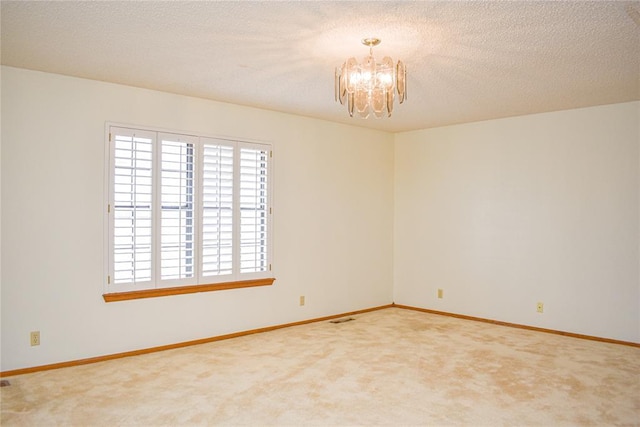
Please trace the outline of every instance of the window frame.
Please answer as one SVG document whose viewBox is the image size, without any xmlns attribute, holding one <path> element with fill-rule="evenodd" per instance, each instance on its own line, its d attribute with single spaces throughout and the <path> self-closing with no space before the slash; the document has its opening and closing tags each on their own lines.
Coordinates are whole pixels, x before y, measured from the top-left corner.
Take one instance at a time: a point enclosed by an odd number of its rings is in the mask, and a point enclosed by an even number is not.
<svg viewBox="0 0 640 427">
<path fill-rule="evenodd" d="M 104 258 L 105 278 L 103 286 L 103 297 L 106 302 L 180 294 L 257 286 L 271 285 L 276 279 L 272 277 L 273 254 L 273 144 L 269 142 L 207 135 L 150 127 L 106 122 L 105 127 L 105 174 L 104 191 L 106 203 L 104 227 L 104 247 L 106 251 Z M 155 135 L 151 142 L 152 152 L 152 186 L 151 277 L 149 281 L 115 284 L 114 220 L 116 208 L 114 204 L 115 184 L 115 136 L 120 130 L 124 134 L 138 132 L 145 135 Z M 192 142 L 194 193 L 193 198 L 194 254 L 193 277 L 173 279 L 162 279 L 161 272 L 162 221 L 161 217 L 163 212 L 161 196 L 162 184 L 162 144 L 166 137 L 184 137 L 188 144 Z M 203 262 L 204 156 L 205 146 L 212 143 L 233 148 L 233 199 L 232 216 L 233 266 L 231 274 L 203 276 Z M 240 225 L 242 213 L 240 207 L 240 155 L 243 147 L 265 153 L 266 193 L 266 207 L 260 211 L 265 219 L 266 243 L 259 247 L 265 252 L 266 260 L 262 271 L 251 273 L 242 273 L 240 269 Z"/>
</svg>

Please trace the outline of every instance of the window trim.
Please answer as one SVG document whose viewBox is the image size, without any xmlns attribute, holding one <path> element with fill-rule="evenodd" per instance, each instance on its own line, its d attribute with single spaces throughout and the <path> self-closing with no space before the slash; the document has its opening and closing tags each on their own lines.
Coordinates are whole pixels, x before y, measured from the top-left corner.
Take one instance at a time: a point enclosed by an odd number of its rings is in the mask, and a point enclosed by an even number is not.
<svg viewBox="0 0 640 427">
<path fill-rule="evenodd" d="M 244 288 L 248 287 L 271 286 L 276 278 L 265 278 L 263 279 L 255 279 L 239 281 L 196 285 L 191 285 L 165 288 L 161 287 L 151 289 L 103 294 L 103 298 L 105 302 L 113 302 L 157 297 L 215 291 Z"/>
<path fill-rule="evenodd" d="M 216 135 L 198 134 L 192 132 L 162 128 L 118 123 L 114 122 L 105 122 L 105 156 L 104 185 L 105 213 L 103 238 L 106 253 L 103 258 L 104 264 L 103 298 L 105 302 L 110 302 L 175 295 L 272 285 L 276 279 L 272 276 L 273 254 L 273 150 L 273 144 L 269 141 L 265 141 Z M 111 128 L 120 128 L 146 132 L 153 132 L 158 135 L 153 144 L 157 144 L 161 141 L 160 134 L 174 134 L 195 137 L 198 141 L 205 140 L 215 140 L 232 144 L 238 152 L 244 146 L 267 147 L 269 161 L 268 166 L 269 176 L 268 181 L 267 218 L 270 234 L 267 242 L 268 268 L 263 274 L 257 273 L 246 273 L 242 274 L 238 271 L 230 275 L 219 276 L 219 281 L 215 276 L 201 277 L 202 260 L 198 258 L 196 262 L 198 268 L 197 273 L 192 279 L 183 279 L 179 285 L 164 285 L 158 280 L 148 288 L 140 288 L 130 287 L 124 291 L 112 292 L 112 286 L 111 267 L 113 254 L 111 253 L 112 225 L 111 205 L 113 173 L 111 135 Z M 204 144 L 199 142 L 196 150 L 195 161 L 199 161 Z M 201 185 L 201 175 L 202 171 L 198 168 L 196 175 L 198 189 Z M 200 214 L 195 217 L 200 228 L 202 219 Z M 153 263 L 160 262 L 154 253 Z M 196 199 L 201 199 L 200 189 L 198 190 Z M 197 200 L 195 205 L 198 210 L 201 201 Z M 159 155 L 157 149 L 154 149 L 154 156 Z M 205 283 L 196 283 L 203 278 Z M 154 217 L 161 212 L 154 212 Z M 153 192 L 158 190 L 157 185 Z M 159 174 L 160 170 L 154 173 Z M 240 256 L 239 251 L 236 256 Z"/>
</svg>

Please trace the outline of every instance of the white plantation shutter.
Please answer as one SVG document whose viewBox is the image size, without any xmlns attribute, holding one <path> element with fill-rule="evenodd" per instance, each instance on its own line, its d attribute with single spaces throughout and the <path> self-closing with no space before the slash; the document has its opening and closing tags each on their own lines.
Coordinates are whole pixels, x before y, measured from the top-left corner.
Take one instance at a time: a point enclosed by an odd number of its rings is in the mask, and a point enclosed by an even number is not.
<svg viewBox="0 0 640 427">
<path fill-rule="evenodd" d="M 233 273 L 233 211 L 234 147 L 221 141 L 203 139 L 202 170 L 202 273 L 202 277 L 229 275 Z"/>
<path fill-rule="evenodd" d="M 109 130 L 109 198 L 107 242 L 108 249 L 106 293 L 270 278 L 271 255 L 270 180 L 271 145 L 111 126 Z"/>
<path fill-rule="evenodd" d="M 111 213 L 111 231 L 112 275 L 114 284 L 148 282 L 152 281 L 152 244 L 153 238 L 152 225 L 153 181 L 153 154 L 152 149 L 155 138 L 155 133 L 127 129 L 111 128 L 111 153 L 113 157 Z"/>
<path fill-rule="evenodd" d="M 195 271 L 195 219 L 194 215 L 195 211 L 195 150 L 198 138 L 181 135 L 167 134 L 160 134 L 160 163 L 161 167 L 160 180 L 160 280 L 182 279 L 194 277 Z"/>
<path fill-rule="evenodd" d="M 254 146 L 243 146 L 240 150 L 240 177 L 239 181 L 240 191 L 240 199 L 239 203 L 240 215 L 240 273 L 254 273 L 267 271 L 268 265 L 268 237 L 267 231 L 268 219 L 268 167 L 269 151 L 265 148 L 258 148 Z"/>
</svg>

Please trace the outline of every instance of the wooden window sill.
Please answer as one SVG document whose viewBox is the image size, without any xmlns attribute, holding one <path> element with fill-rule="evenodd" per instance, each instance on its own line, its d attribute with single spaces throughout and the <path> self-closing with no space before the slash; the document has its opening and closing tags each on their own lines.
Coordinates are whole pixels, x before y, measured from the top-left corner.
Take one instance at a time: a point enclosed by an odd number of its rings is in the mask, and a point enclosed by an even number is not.
<svg viewBox="0 0 640 427">
<path fill-rule="evenodd" d="M 267 278 L 265 279 L 258 279 L 250 280 L 199 285 L 186 286 L 167 288 L 158 288 L 145 290 L 125 292 L 103 294 L 104 302 L 115 302 L 136 299 L 160 297 L 164 296 L 185 294 L 233 289 L 249 287 L 266 286 L 272 285 L 276 278 Z"/>
</svg>

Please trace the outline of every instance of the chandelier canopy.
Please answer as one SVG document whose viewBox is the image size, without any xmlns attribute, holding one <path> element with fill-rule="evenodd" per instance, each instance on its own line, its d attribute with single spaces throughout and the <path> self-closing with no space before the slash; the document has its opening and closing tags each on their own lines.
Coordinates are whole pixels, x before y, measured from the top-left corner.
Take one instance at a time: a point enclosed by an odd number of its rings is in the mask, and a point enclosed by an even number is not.
<svg viewBox="0 0 640 427">
<path fill-rule="evenodd" d="M 400 105 L 406 98 L 406 67 L 400 60 L 394 65 L 393 60 L 387 56 L 383 58 L 381 62 L 377 63 L 373 55 L 373 47 L 379 45 L 381 40 L 377 38 L 364 38 L 361 43 L 369 47 L 369 55 L 365 57 L 363 63 L 358 63 L 354 57 L 349 58 L 343 65 L 335 70 L 335 99 L 342 104 L 346 104 L 350 116 L 353 117 L 355 111 L 363 118 L 368 118 L 371 112 L 380 119 L 386 113 L 390 117 L 393 110 L 395 95 L 397 90 Z"/>
</svg>

